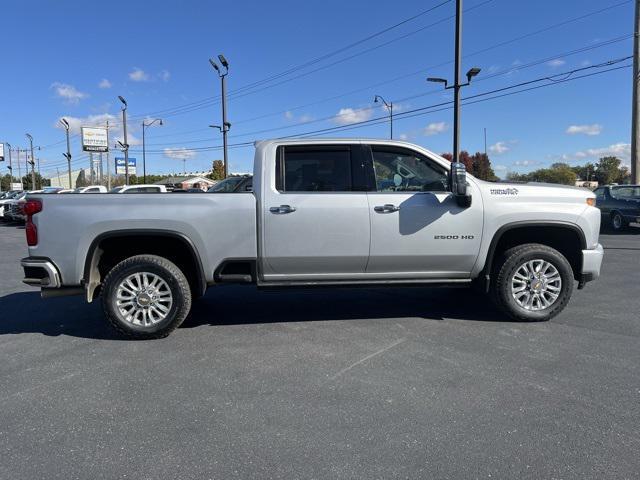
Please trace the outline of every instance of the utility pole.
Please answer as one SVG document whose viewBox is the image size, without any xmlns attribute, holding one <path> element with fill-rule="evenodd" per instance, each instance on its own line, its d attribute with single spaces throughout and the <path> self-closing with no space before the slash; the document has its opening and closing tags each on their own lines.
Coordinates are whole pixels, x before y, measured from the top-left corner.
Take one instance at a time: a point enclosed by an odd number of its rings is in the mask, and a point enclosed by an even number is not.
<svg viewBox="0 0 640 480">
<path fill-rule="evenodd" d="M 143 183 L 146 184 L 146 157 L 145 136 L 145 128 L 151 126 L 157 121 L 161 127 L 163 123 L 162 119 L 155 119 L 147 124 L 144 120 L 142 123 L 142 128 L 143 162 Z"/>
<path fill-rule="evenodd" d="M 228 151 L 227 134 L 231 126 L 227 119 L 226 109 L 227 111 L 226 98 L 226 76 L 228 75 L 229 67 L 228 61 L 221 53 L 218 58 L 224 70 L 223 70 L 217 65 L 213 59 L 209 59 L 209 62 L 216 71 L 221 80 L 222 110 L 222 128 L 219 127 L 223 137 L 223 147 L 224 169 L 224 177 L 227 178 L 228 174 Z"/>
<path fill-rule="evenodd" d="M 126 117 L 127 103 L 125 99 L 121 96 L 117 96 L 123 105 L 122 109 L 123 129 L 123 142 L 119 142 L 124 152 L 125 160 L 125 185 L 129 185 L 128 150 L 129 147 L 127 139 L 127 132 Z"/>
<path fill-rule="evenodd" d="M 65 118 L 61 118 L 60 122 L 66 130 L 66 150 L 67 148 L 66 154 L 63 154 L 67 160 L 68 172 L 68 180 L 70 189 L 74 188 L 72 184 L 71 162 L 70 141 L 69 133 L 70 125 Z"/>
<path fill-rule="evenodd" d="M 481 72 L 480 68 L 475 67 L 470 69 L 466 74 L 467 82 L 461 85 L 460 81 L 462 52 L 462 0 L 456 0 L 456 16 L 455 39 L 455 56 L 454 79 L 454 84 L 449 86 L 447 80 L 442 78 L 427 78 L 427 81 L 440 83 L 444 83 L 446 89 L 454 89 L 454 115 L 453 148 L 453 155 L 452 162 L 459 162 L 460 144 L 460 88 L 470 85 L 472 78 L 476 76 Z"/>
<path fill-rule="evenodd" d="M 485 126 L 484 131 L 484 150 L 485 158 L 487 155 L 487 130 Z"/>
<path fill-rule="evenodd" d="M 107 149 L 106 156 L 107 156 L 106 160 L 107 174 L 107 187 L 108 191 L 111 190 L 111 179 L 110 160 L 110 156 L 109 149 Z M 107 145 L 109 145 L 109 122 L 107 119 L 106 123 L 107 135 Z"/>
<path fill-rule="evenodd" d="M 640 0 L 635 0 L 634 30 L 633 72 L 632 118 L 631 153 L 631 183 L 636 184 L 640 184 L 640 156 L 639 152 L 640 146 L 640 99 L 639 95 L 640 79 Z"/>
<path fill-rule="evenodd" d="M 390 139 L 393 139 L 393 102 L 388 102 L 387 103 L 383 97 L 379 95 L 375 95 L 374 99 L 374 103 L 378 103 L 379 99 L 382 102 L 387 109 L 389 113 L 390 121 Z"/>
<path fill-rule="evenodd" d="M 37 189 L 36 185 L 35 166 L 34 152 L 33 143 L 33 136 L 28 133 L 26 133 L 26 137 L 28 138 L 30 143 L 31 159 L 30 163 L 31 167 L 32 185 L 32 189 L 35 190 Z"/>
</svg>

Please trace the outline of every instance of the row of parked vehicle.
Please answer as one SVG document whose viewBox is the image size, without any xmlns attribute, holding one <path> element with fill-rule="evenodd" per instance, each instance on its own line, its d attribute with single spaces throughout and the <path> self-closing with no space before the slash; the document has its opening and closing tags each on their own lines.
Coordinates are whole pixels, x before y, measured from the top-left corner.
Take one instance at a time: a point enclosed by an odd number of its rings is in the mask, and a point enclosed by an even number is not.
<svg viewBox="0 0 640 480">
<path fill-rule="evenodd" d="M 185 189 L 168 189 L 163 185 L 128 185 L 115 187 L 110 190 L 101 185 L 93 185 L 72 189 L 67 189 L 60 187 L 48 187 L 38 190 L 25 191 L 17 190 L 0 193 L 0 219 L 11 222 L 24 222 L 26 217 L 22 209 L 28 194 L 85 194 L 108 193 L 118 194 L 161 193 L 205 193 L 202 189 L 193 188 Z M 206 193 L 226 193 L 248 192 L 252 191 L 252 175 L 241 175 L 230 177 L 209 188 Z"/>
</svg>

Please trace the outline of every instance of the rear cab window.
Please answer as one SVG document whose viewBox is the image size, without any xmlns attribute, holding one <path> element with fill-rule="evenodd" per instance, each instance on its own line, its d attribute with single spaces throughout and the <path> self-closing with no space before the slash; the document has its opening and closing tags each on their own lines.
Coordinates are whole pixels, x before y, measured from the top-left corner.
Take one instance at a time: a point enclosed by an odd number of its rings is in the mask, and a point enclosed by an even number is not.
<svg viewBox="0 0 640 480">
<path fill-rule="evenodd" d="M 282 193 L 305 192 L 353 192 L 369 190 L 367 180 L 361 145 L 322 145 L 286 146 L 279 146 L 277 150 L 275 171 L 276 175 L 276 189 Z"/>
</svg>

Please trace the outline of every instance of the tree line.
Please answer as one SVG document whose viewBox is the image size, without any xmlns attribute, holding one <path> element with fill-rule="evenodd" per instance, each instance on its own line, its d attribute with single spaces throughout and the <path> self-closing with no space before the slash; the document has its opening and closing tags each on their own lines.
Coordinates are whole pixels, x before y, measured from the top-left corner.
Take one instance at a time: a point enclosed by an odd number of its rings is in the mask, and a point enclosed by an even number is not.
<svg viewBox="0 0 640 480">
<path fill-rule="evenodd" d="M 630 182 L 630 173 L 628 167 L 622 165 L 622 161 L 618 158 L 614 156 L 608 156 L 600 158 L 595 164 L 589 162 L 580 166 L 571 166 L 566 163 L 559 162 L 553 164 L 548 168 L 543 168 L 527 173 L 508 172 L 507 181 L 522 182 L 538 182 L 553 183 L 569 185 L 575 185 L 577 180 L 588 181 L 597 181 L 600 185 L 616 183 L 622 184 Z"/>
</svg>

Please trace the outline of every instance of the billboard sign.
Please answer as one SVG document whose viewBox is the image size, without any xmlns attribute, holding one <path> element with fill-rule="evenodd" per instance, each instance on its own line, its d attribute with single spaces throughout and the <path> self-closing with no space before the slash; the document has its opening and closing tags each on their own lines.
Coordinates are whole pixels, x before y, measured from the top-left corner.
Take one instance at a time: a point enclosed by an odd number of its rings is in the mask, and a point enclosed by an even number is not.
<svg viewBox="0 0 640 480">
<path fill-rule="evenodd" d="M 107 128 L 101 127 L 81 127 L 82 137 L 82 150 L 88 152 L 108 152 L 108 137 Z"/>
<path fill-rule="evenodd" d="M 122 157 L 115 157 L 116 175 L 120 174 L 125 175 L 125 159 Z M 137 175 L 136 164 L 136 158 L 129 157 L 129 162 L 128 171 L 129 175 Z"/>
<path fill-rule="evenodd" d="M 0 161 L 4 161 L 4 143 L 0 143 Z"/>
<path fill-rule="evenodd" d="M 22 183 L 11 183 L 10 188 L 12 190 L 22 190 L 23 188 L 23 187 Z"/>
</svg>

